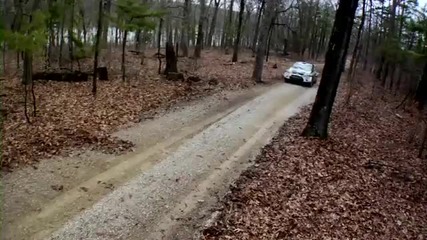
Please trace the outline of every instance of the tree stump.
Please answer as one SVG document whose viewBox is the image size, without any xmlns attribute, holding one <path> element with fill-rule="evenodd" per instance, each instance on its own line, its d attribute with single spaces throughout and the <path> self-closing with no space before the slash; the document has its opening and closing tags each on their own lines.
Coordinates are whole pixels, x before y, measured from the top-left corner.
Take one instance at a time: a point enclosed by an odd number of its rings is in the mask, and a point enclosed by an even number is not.
<svg viewBox="0 0 427 240">
<path fill-rule="evenodd" d="M 108 76 L 108 72 L 107 67 L 98 67 L 96 71 L 97 71 L 97 75 L 99 80 L 103 80 L 107 81 L 109 80 Z"/>
<path fill-rule="evenodd" d="M 84 72 L 76 71 L 72 72 L 43 72 L 35 73 L 32 75 L 32 79 L 35 80 L 49 80 L 53 81 L 72 82 L 83 82 L 88 81 L 88 78 L 89 74 Z"/>
<path fill-rule="evenodd" d="M 183 81 L 184 79 L 184 75 L 182 73 L 172 72 L 168 72 L 166 76 L 167 80 L 174 81 Z"/>
<path fill-rule="evenodd" d="M 192 82 L 200 82 L 201 81 L 200 77 L 196 76 L 189 76 L 187 79 L 187 81 Z"/>
<path fill-rule="evenodd" d="M 178 73 L 177 64 L 177 59 L 174 48 L 173 44 L 171 42 L 167 42 L 166 45 L 166 66 L 164 72 L 165 75 L 167 75 L 170 73 Z"/>
</svg>

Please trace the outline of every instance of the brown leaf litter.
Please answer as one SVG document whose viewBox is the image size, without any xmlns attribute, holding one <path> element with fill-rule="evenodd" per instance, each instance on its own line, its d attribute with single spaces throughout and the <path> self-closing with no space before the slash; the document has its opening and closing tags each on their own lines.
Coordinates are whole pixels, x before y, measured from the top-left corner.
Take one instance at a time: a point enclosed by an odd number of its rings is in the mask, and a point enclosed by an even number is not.
<svg viewBox="0 0 427 240">
<path fill-rule="evenodd" d="M 357 92 L 352 98 L 352 106 L 348 107 L 343 105 L 343 94 L 340 95 L 332 117 L 330 138 L 326 140 L 309 139 L 299 136 L 309 116 L 309 108 L 305 108 L 299 115 L 289 120 L 257 159 L 257 164 L 242 175 L 225 198 L 222 204 L 220 217 L 218 221 L 203 231 L 204 239 L 427 239 L 427 160 L 417 158 L 417 145 L 408 143 L 408 135 L 417 120 L 410 113 L 395 109 L 399 102 L 391 96 L 386 96 L 387 102 L 378 97 L 370 98 L 371 87 Z"/>
<path fill-rule="evenodd" d="M 91 93 L 91 82 L 77 83 L 71 83 L 44 81 L 36 81 L 35 86 L 37 109 L 36 117 L 32 116 L 31 92 L 29 95 L 29 102 L 28 107 L 31 120 L 31 124 L 26 123 L 24 114 L 23 99 L 23 87 L 17 77 L 8 77 L 2 84 L 2 109 L 8 114 L 3 124 L 3 156 L 1 166 L 5 169 L 12 169 L 25 164 L 32 164 L 42 159 L 61 154 L 73 149 L 92 148 L 113 153 L 119 153 L 132 148 L 133 144 L 110 136 L 112 132 L 129 123 L 141 121 L 143 112 L 153 116 L 155 109 L 170 107 L 179 102 L 188 101 L 224 90 L 231 90 L 245 88 L 255 85 L 250 77 L 253 66 L 253 60 L 248 53 L 242 53 L 240 58 L 245 61 L 227 66 L 223 63 L 230 62 L 231 56 L 212 50 L 203 52 L 202 59 L 179 58 L 179 69 L 184 72 L 186 76 L 197 76 L 202 80 L 198 82 L 172 82 L 157 74 L 157 60 L 153 55 L 155 50 L 148 50 L 145 64 L 141 67 L 139 57 L 127 53 L 127 65 L 128 79 L 125 83 L 121 81 L 119 57 L 111 57 L 109 61 L 103 58 L 104 66 L 108 66 L 111 81 L 98 81 L 98 93 L 95 99 Z M 276 57 L 265 66 L 265 79 L 270 82 L 279 76 L 287 63 L 282 59 Z M 81 62 L 82 71 L 90 71 L 91 59 Z M 274 63 L 280 63 L 281 69 L 271 69 Z M 40 63 L 45 61 L 35 61 L 36 70 L 41 68 Z"/>
</svg>

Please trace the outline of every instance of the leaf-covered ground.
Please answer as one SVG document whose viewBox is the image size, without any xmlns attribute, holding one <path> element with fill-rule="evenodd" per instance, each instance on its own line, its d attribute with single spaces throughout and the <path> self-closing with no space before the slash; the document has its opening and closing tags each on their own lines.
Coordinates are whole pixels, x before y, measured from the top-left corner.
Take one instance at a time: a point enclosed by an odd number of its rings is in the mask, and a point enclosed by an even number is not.
<svg viewBox="0 0 427 240">
<path fill-rule="evenodd" d="M 348 108 L 343 105 L 343 97 L 341 93 L 333 117 L 330 138 L 325 141 L 304 138 L 299 135 L 306 123 L 309 112 L 308 108 L 285 124 L 271 143 L 264 148 L 255 165 L 241 176 L 222 203 L 220 219 L 203 232 L 205 239 L 427 239 L 427 160 L 417 158 L 417 144 L 409 144 L 408 137 L 417 120 L 410 113 L 395 109 L 399 102 L 390 96 L 370 98 L 371 87 L 358 92 L 352 99 L 352 107 Z"/>
<path fill-rule="evenodd" d="M 158 59 L 153 56 L 154 50 L 147 53 L 144 66 L 140 66 L 140 58 L 129 53 L 127 57 L 127 65 L 128 79 L 126 83 L 122 82 L 120 72 L 120 59 L 118 51 L 110 60 L 103 59 L 104 65 L 108 67 L 112 81 L 98 81 L 98 94 L 94 100 L 91 91 L 91 81 L 83 83 L 64 83 L 48 81 L 36 81 L 35 88 L 37 110 L 36 117 L 32 116 L 31 92 L 29 95 L 29 101 L 28 108 L 31 124 L 26 123 L 23 105 L 24 91 L 18 77 L 8 77 L 2 83 L 2 113 L 5 113 L 2 160 L 1 166 L 6 169 L 12 169 L 25 164 L 30 164 L 51 156 L 64 153 L 68 150 L 85 147 L 89 147 L 111 152 L 118 152 L 126 150 L 132 147 L 132 143 L 112 138 L 108 135 L 121 126 L 141 120 L 141 114 L 161 108 L 167 108 L 179 102 L 186 101 L 224 90 L 232 90 L 250 87 L 254 85 L 250 77 L 252 73 L 254 59 L 247 53 L 241 54 L 239 63 L 230 64 L 231 55 L 225 55 L 218 51 L 204 51 L 200 60 L 196 60 L 188 58 L 179 58 L 179 69 L 187 76 L 199 76 L 202 81 L 194 83 L 168 81 L 162 76 L 157 74 L 158 64 Z M 276 80 L 287 63 L 283 58 L 273 57 L 271 61 L 265 65 L 264 80 L 269 81 Z M 91 60 L 82 61 L 82 70 L 90 70 Z M 276 63 L 280 66 L 276 69 L 271 67 Z"/>
</svg>

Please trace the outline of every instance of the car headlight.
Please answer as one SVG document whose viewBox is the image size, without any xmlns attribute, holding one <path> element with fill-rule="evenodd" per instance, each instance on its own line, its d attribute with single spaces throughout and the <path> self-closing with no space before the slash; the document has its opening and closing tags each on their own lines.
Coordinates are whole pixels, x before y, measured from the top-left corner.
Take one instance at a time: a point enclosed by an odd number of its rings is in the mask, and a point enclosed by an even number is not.
<svg viewBox="0 0 427 240">
<path fill-rule="evenodd" d="M 311 82 L 312 81 L 312 77 L 310 76 L 305 76 L 304 79 L 306 82 Z"/>
<path fill-rule="evenodd" d="M 291 73 L 287 71 L 284 73 L 284 77 L 287 78 L 289 78 L 291 75 Z"/>
</svg>

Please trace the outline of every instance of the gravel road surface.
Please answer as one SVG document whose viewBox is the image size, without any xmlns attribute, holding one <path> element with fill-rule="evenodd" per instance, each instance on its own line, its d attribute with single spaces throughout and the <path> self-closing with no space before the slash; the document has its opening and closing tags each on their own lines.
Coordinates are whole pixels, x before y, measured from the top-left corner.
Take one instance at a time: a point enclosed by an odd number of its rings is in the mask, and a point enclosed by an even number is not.
<svg viewBox="0 0 427 240">
<path fill-rule="evenodd" d="M 138 175 L 120 187 L 103 198 L 97 203 L 71 220 L 60 229 L 51 235 L 50 239 L 170 239 L 183 235 L 173 229 L 186 216 L 188 226 L 188 215 L 208 198 L 214 197 L 209 188 L 218 184 L 225 188 L 234 178 L 222 172 L 242 172 L 249 164 L 242 164 L 250 161 L 259 149 L 253 146 L 261 147 L 272 137 L 275 127 L 279 127 L 286 119 L 297 112 L 298 108 L 311 102 L 315 95 L 315 89 L 309 89 L 291 85 L 283 84 L 252 100 L 208 127 L 198 134 L 182 143 L 178 148 L 154 166 L 148 169 L 142 169 Z M 239 171 L 229 167 L 234 166 L 233 161 L 242 163 Z"/>
<path fill-rule="evenodd" d="M 270 140 L 287 118 L 298 112 L 299 108 L 313 101 L 317 88 L 307 88 L 286 84 L 277 84 L 244 91 L 212 96 L 194 103 L 158 115 L 153 119 L 123 129 L 113 135 L 134 142 L 137 147 L 136 151 L 122 156 L 107 155 L 91 152 L 41 162 L 37 169 L 27 168 L 7 175 L 4 179 L 6 197 L 5 202 L 6 217 L 1 235 L 3 239 L 71 239 L 186 239 L 197 238 L 197 230 L 209 220 L 217 203 L 240 173 L 250 166 L 261 148 Z M 53 183 L 64 187 L 60 192 L 51 189 Z"/>
</svg>

